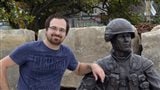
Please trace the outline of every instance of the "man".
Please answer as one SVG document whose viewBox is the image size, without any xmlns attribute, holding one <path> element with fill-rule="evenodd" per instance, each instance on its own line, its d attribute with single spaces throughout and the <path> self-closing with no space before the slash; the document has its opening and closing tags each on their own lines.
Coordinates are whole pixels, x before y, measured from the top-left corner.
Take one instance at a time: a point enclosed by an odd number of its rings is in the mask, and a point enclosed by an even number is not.
<svg viewBox="0 0 160 90">
<path fill-rule="evenodd" d="M 87 74 L 83 79 L 78 89 L 79 90 L 160 90 L 160 77 L 155 69 L 154 69 L 152 61 L 138 55 L 134 54 L 133 54 L 131 46 L 131 39 L 135 37 L 135 33 L 134 32 L 133 27 L 130 22 L 125 19 L 121 18 L 118 18 L 111 21 L 110 21 L 106 28 L 105 35 L 105 39 L 107 42 L 110 41 L 112 46 L 111 55 L 109 55 L 97 61 L 98 64 L 104 69 L 106 76 L 104 83 L 98 82 L 100 81 L 95 81 L 92 74 Z"/>
<path fill-rule="evenodd" d="M 69 24 L 66 18 L 62 16 L 56 15 L 52 15 L 46 20 L 45 25 L 46 31 L 45 36 L 46 34 L 46 39 L 42 41 L 37 41 L 26 43 L 15 50 L 9 55 L 0 60 L 0 90 L 9 90 L 9 89 L 6 72 L 7 68 L 14 65 L 19 65 L 19 69 L 20 75 L 17 89 L 20 90 L 60 90 L 60 83 L 63 75 L 66 69 L 72 70 L 73 71 L 77 74 L 79 75 L 83 75 L 92 71 L 96 80 L 99 76 L 103 82 L 103 80 L 105 76 L 103 69 L 97 64 L 93 63 L 94 64 L 81 63 L 76 60 L 75 57 L 70 49 L 66 46 L 62 44 L 61 44 L 66 37 L 68 33 L 69 29 Z"/>
</svg>

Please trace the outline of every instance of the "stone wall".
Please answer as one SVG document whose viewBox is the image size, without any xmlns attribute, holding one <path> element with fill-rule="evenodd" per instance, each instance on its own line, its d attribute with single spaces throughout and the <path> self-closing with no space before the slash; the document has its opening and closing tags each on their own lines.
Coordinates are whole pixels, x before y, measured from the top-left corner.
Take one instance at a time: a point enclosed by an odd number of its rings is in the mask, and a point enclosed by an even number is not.
<svg viewBox="0 0 160 90">
<path fill-rule="evenodd" d="M 160 73 L 160 29 L 155 29 L 155 27 L 153 31 L 152 29 L 150 32 L 143 33 L 142 36 L 142 40 L 143 50 L 142 54 L 143 56 L 148 58 L 152 60 L 154 63 L 156 68 Z"/>
<path fill-rule="evenodd" d="M 26 30 L 22 29 L 15 30 L 11 29 L 13 30 L 0 30 L 0 59 L 7 55 L 14 49 L 18 46 L 26 42 L 33 41 L 35 41 L 35 34 L 34 32 L 30 30 Z M 13 68 L 9 68 L 8 70 L 8 74 L 9 84 L 11 88 L 11 90 L 16 90 L 16 85 L 18 78 L 19 75 L 18 70 L 18 66 L 14 66 Z"/>
</svg>

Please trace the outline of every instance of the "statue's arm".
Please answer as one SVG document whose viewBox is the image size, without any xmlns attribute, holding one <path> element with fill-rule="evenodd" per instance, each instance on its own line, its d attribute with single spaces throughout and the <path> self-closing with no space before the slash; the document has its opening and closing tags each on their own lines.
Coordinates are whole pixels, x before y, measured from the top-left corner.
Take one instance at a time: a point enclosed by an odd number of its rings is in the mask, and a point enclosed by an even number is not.
<svg viewBox="0 0 160 90">
<path fill-rule="evenodd" d="M 147 80 L 150 84 L 150 86 L 151 90 L 160 90 L 160 74 L 157 72 L 153 63 L 151 60 L 146 60 L 143 64 L 144 69 L 147 79 Z"/>
</svg>

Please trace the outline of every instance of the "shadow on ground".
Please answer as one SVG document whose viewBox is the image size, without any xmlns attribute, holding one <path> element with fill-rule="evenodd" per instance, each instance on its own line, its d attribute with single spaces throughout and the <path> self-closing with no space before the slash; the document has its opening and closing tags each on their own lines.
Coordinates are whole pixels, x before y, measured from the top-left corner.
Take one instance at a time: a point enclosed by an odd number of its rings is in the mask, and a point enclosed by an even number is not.
<svg viewBox="0 0 160 90">
<path fill-rule="evenodd" d="M 76 88 L 70 87 L 61 87 L 61 89 L 59 90 L 76 90 Z"/>
</svg>

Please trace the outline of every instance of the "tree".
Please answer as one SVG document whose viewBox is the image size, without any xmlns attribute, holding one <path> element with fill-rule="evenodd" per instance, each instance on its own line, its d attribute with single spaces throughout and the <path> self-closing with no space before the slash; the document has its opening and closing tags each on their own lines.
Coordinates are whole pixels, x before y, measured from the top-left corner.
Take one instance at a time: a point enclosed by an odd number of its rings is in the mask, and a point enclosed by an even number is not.
<svg viewBox="0 0 160 90">
<path fill-rule="evenodd" d="M 2 2 L 0 2 L 0 10 L 5 12 L 3 16 L 1 17 L 6 18 L 7 18 L 10 23 L 16 28 L 27 28 L 36 31 L 41 28 L 44 28 L 44 24 L 45 20 L 50 14 L 58 12 L 65 15 L 69 17 L 78 13 L 81 11 L 87 12 L 92 9 L 92 6 L 96 5 L 98 2 L 98 0 L 86 0 L 88 1 L 80 0 L 2 0 Z"/>
<path fill-rule="evenodd" d="M 1 13 L 0 20 L 3 21 L 11 22 L 9 23 L 13 25 L 12 26 L 19 28 L 26 28 L 26 26 L 32 22 L 34 18 L 34 16 L 30 15 L 29 15 L 28 11 L 27 11 L 23 8 L 25 8 L 25 5 L 21 5 L 20 2 L 17 2 L 13 0 L 7 0 L 9 1 L 2 0 L 0 3 L 0 15 Z"/>
<path fill-rule="evenodd" d="M 134 23 L 137 23 L 143 20 L 141 18 L 143 17 L 139 16 L 142 14 L 138 12 L 137 11 L 136 9 L 141 7 L 138 6 L 142 6 L 141 3 L 142 5 L 142 1 L 140 0 L 101 0 L 102 3 L 103 1 L 103 9 L 108 11 L 106 11 L 107 13 L 107 20 L 109 21 L 111 19 L 120 17 L 118 18 L 125 18 Z"/>
<path fill-rule="evenodd" d="M 137 12 L 137 11 L 142 4 L 143 1 L 141 0 L 1 0 L 0 5 L 0 12 L 1 14 L 4 9 L 4 16 L 2 17 L 6 17 L 11 24 L 16 28 L 27 28 L 33 30 L 37 32 L 40 29 L 44 28 L 44 23 L 46 18 L 51 14 L 58 12 L 62 14 L 68 16 L 66 17 L 71 17 L 78 14 L 80 12 L 92 13 L 93 9 L 94 8 L 98 8 L 102 10 L 107 13 L 106 15 L 102 14 L 103 16 L 104 21 L 108 21 L 113 18 L 122 17 L 127 19 L 131 21 L 136 24 L 142 21 L 143 21 L 143 12 Z M 99 7 L 98 5 L 101 1 L 103 7 Z M 159 0 L 156 0 L 156 2 L 160 2 Z"/>
<path fill-rule="evenodd" d="M 120 17 L 125 18 L 132 22 L 133 24 L 137 24 L 141 22 L 145 22 L 145 18 L 144 13 L 145 9 L 143 8 L 145 8 L 145 4 L 144 0 L 101 0 L 102 3 L 103 1 L 103 9 L 106 10 L 107 8 L 107 18 L 108 16 L 107 20 L 114 18 Z M 155 4 L 159 5 L 160 4 L 160 0 L 154 0 Z M 158 18 L 156 17 L 157 18 L 153 20 L 155 20 Z M 159 7 L 160 9 L 160 6 Z"/>
<path fill-rule="evenodd" d="M 33 22 L 29 27 L 32 29 L 36 30 L 40 28 L 44 28 L 44 23 L 46 18 L 51 14 L 58 12 L 68 17 L 70 17 L 77 14 L 78 13 L 82 11 L 85 12 L 87 12 L 91 10 L 93 6 L 97 4 L 98 2 L 98 0 L 86 0 L 88 1 L 82 0 L 35 0 L 37 1 L 31 0 L 22 0 L 29 5 L 30 9 L 30 14 L 34 16 L 35 16 L 35 18 Z"/>
</svg>

